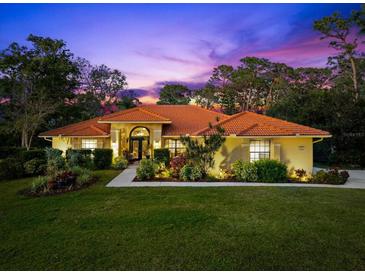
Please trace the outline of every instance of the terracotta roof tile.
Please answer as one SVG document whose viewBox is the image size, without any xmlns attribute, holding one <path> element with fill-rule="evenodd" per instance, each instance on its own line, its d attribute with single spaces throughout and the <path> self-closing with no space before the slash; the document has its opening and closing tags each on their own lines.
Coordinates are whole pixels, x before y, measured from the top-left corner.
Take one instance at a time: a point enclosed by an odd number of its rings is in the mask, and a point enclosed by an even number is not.
<svg viewBox="0 0 365 274">
<path fill-rule="evenodd" d="M 197 131 L 208 126 L 209 122 L 213 123 L 216 122 L 217 117 L 221 120 L 230 117 L 222 113 L 205 109 L 197 106 L 191 105 L 148 105 L 140 107 L 149 111 L 168 118 L 173 122 L 168 125 L 164 125 L 162 134 L 166 136 L 178 136 L 188 134 L 192 134 Z"/>
<path fill-rule="evenodd" d="M 225 129 L 225 135 L 234 134 L 238 136 L 294 136 L 298 135 L 321 136 L 329 136 L 331 133 L 324 131 L 306 126 L 301 125 L 283 120 L 251 112 L 243 112 L 232 116 L 214 125 L 219 125 Z M 207 135 L 211 134 L 216 131 L 208 127 L 204 129 L 196 132 L 195 131 L 194 135 Z"/>
<path fill-rule="evenodd" d="M 163 125 L 162 136 L 178 136 L 187 134 L 192 135 L 207 135 L 212 134 L 215 130 L 208 127 L 209 123 L 221 125 L 225 130 L 225 135 L 234 134 L 238 136 L 293 136 L 297 135 L 320 136 L 330 136 L 328 132 L 297 124 L 274 118 L 250 112 L 244 112 L 231 116 L 226 115 L 218 112 L 207 110 L 197 106 L 187 105 L 148 105 L 118 112 L 60 128 L 41 133 L 39 136 L 56 136 L 60 135 L 67 136 L 109 136 L 110 130 L 110 122 L 124 121 L 133 122 L 140 122 L 138 121 L 168 123 Z M 220 121 L 216 122 L 217 116 Z"/>
<path fill-rule="evenodd" d="M 100 121 L 104 121 L 125 122 L 135 122 L 139 121 L 158 122 L 170 122 L 170 119 L 158 114 L 150 112 L 142 107 L 138 107 L 130 109 L 120 111 L 107 115 L 106 115 L 100 118 Z"/>
<path fill-rule="evenodd" d="M 110 124 L 102 124 L 97 121 L 101 118 L 99 117 L 96 118 L 72 124 L 59 128 L 40 133 L 39 136 L 41 137 L 52 136 L 56 136 L 60 135 L 65 136 L 109 136 L 110 130 Z"/>
</svg>

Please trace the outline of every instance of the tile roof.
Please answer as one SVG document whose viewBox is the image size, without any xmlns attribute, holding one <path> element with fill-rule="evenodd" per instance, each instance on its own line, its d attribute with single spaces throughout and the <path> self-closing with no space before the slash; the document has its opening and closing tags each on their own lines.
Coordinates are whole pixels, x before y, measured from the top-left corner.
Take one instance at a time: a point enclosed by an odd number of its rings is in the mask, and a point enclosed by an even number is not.
<svg viewBox="0 0 365 274">
<path fill-rule="evenodd" d="M 72 124 L 62 127 L 43 132 L 38 135 L 41 137 L 56 136 L 60 135 L 67 136 L 98 136 L 105 137 L 109 136 L 110 130 L 110 124 L 104 124 L 98 123 L 100 117 Z"/>
<path fill-rule="evenodd" d="M 209 123 L 222 126 L 225 130 L 225 135 L 250 136 L 294 136 L 298 135 L 317 136 L 331 136 L 328 132 L 274 118 L 251 112 L 243 112 L 230 116 L 196 106 L 190 105 L 147 105 L 114 113 L 82 122 L 51 130 L 40 134 L 40 137 L 61 135 L 66 136 L 109 136 L 110 130 L 110 122 L 149 122 L 164 123 L 162 134 L 164 136 L 178 136 L 188 134 L 194 136 L 208 135 L 213 133 L 215 130 L 208 127 Z"/>
<path fill-rule="evenodd" d="M 239 136 L 294 136 L 298 135 L 311 136 L 330 136 L 329 132 L 301 125 L 283 120 L 251 112 L 246 111 L 234 115 L 222 121 L 215 124 L 215 125 L 219 125 L 225 129 L 225 135 L 233 134 Z M 216 131 L 208 127 L 205 128 L 196 132 L 193 135 L 208 135 Z"/>
<path fill-rule="evenodd" d="M 148 105 L 144 106 L 141 106 L 141 108 L 157 114 L 162 115 L 170 119 L 172 123 L 168 125 L 164 125 L 162 135 L 169 136 L 178 136 L 188 134 L 192 134 L 197 131 L 208 126 L 209 122 L 214 124 L 217 120 L 217 116 L 219 120 L 221 120 L 231 117 L 222 113 L 205 109 L 197 106 L 191 105 Z"/>
<path fill-rule="evenodd" d="M 154 113 L 147 110 L 143 107 L 138 107 L 134 108 L 120 111 L 107 115 L 100 117 L 100 121 L 124 122 L 137 122 L 141 121 L 154 122 L 171 122 L 170 119 L 163 116 L 159 114 Z"/>
</svg>

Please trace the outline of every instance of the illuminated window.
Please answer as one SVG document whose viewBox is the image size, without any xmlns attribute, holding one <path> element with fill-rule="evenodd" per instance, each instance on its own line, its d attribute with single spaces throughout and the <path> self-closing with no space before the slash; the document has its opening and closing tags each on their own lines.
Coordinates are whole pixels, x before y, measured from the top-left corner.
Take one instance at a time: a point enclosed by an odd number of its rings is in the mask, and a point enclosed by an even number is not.
<svg viewBox="0 0 365 274">
<path fill-rule="evenodd" d="M 181 154 L 185 151 L 185 147 L 184 146 L 181 142 L 180 140 L 176 139 L 167 139 L 165 143 L 165 147 L 169 149 L 170 153 L 172 156 L 176 156 Z"/>
<path fill-rule="evenodd" d="M 93 149 L 97 148 L 97 139 L 82 139 L 82 149 Z"/>
<path fill-rule="evenodd" d="M 270 159 L 270 141 L 268 140 L 251 140 L 250 143 L 250 162 L 251 162 L 262 159 Z"/>
<path fill-rule="evenodd" d="M 131 134 L 132 137 L 148 137 L 149 135 L 149 133 L 147 129 L 143 127 L 138 127 L 134 129 L 133 130 Z"/>
</svg>

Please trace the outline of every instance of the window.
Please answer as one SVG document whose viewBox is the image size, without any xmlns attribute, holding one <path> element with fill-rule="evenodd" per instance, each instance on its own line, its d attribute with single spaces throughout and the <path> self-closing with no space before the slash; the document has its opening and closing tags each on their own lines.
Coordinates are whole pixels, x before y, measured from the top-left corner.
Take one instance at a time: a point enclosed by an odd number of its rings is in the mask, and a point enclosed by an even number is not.
<svg viewBox="0 0 365 274">
<path fill-rule="evenodd" d="M 251 162 L 262 159 L 270 159 L 270 141 L 268 140 L 251 140 L 250 143 L 250 162 Z"/>
<path fill-rule="evenodd" d="M 97 148 L 97 139 L 82 139 L 82 149 L 93 149 Z"/>
<path fill-rule="evenodd" d="M 165 147 L 169 149 L 172 156 L 176 156 L 182 154 L 185 150 L 185 148 L 183 144 L 182 144 L 180 140 L 176 139 L 167 139 L 165 143 Z"/>
<path fill-rule="evenodd" d="M 142 127 L 136 127 L 136 129 L 135 127 L 131 133 L 131 136 L 134 137 L 147 137 L 149 136 L 149 132 L 146 128 Z"/>
</svg>

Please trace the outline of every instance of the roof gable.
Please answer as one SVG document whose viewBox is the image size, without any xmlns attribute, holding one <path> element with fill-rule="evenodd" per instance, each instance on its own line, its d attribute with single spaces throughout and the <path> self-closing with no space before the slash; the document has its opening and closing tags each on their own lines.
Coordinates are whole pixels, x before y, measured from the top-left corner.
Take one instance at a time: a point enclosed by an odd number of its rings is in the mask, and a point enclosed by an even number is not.
<svg viewBox="0 0 365 274">
<path fill-rule="evenodd" d="M 164 125 L 162 134 L 166 136 L 178 136 L 182 135 L 191 134 L 190 135 L 199 130 L 206 127 L 211 123 L 215 123 L 217 121 L 217 117 L 220 120 L 228 118 L 229 116 L 222 113 L 210 110 L 205 109 L 197 106 L 191 105 L 148 105 L 140 107 L 150 112 L 165 116 L 171 120 L 171 124 L 167 125 Z"/>
<path fill-rule="evenodd" d="M 141 107 L 137 107 L 131 109 L 119 111 L 102 117 L 98 120 L 101 122 L 163 122 L 161 123 L 167 122 L 171 122 L 170 119 L 158 114 L 150 112 L 151 111 L 146 110 Z"/>
</svg>

